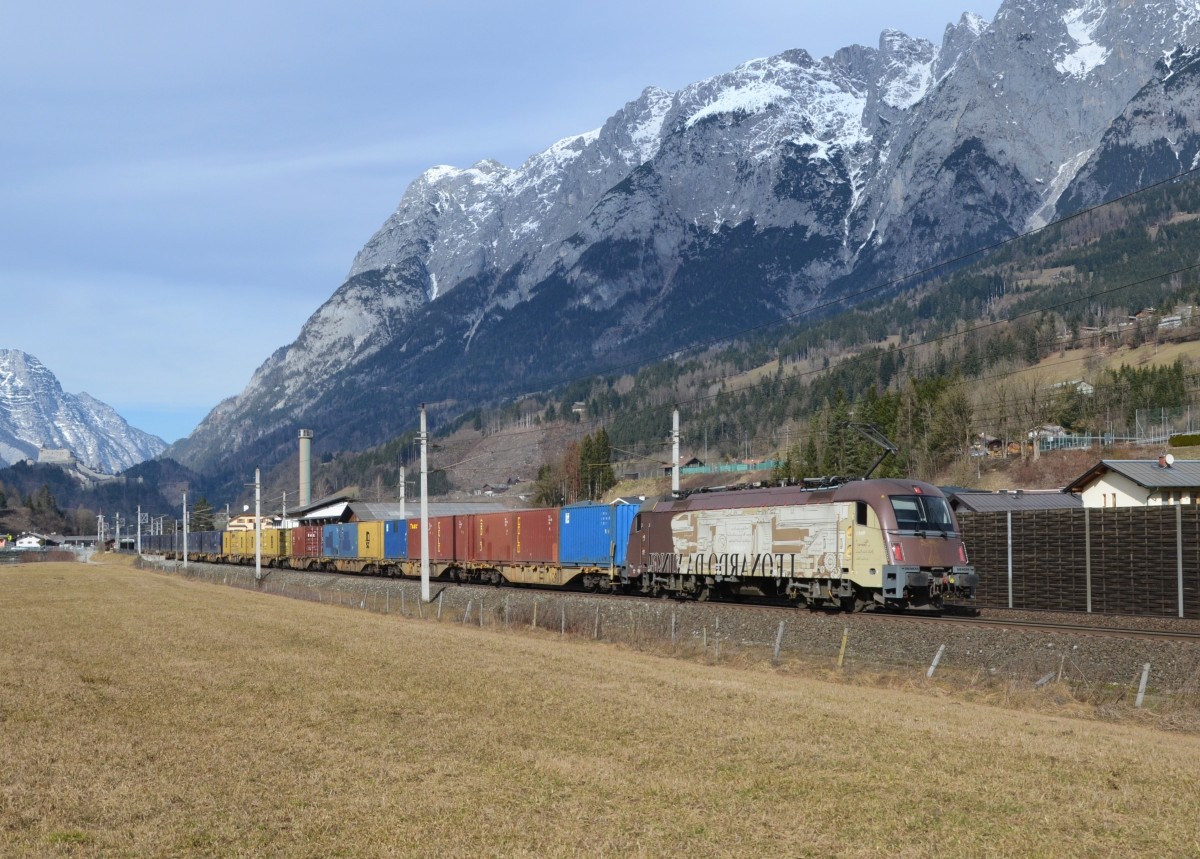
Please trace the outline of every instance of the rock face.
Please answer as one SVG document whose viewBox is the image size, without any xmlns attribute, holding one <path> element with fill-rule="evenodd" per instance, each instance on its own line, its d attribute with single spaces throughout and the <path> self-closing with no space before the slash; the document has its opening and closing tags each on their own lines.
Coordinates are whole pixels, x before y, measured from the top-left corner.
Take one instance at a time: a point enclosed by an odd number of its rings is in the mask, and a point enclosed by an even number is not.
<svg viewBox="0 0 1200 859">
<path fill-rule="evenodd" d="M 70 450 L 83 465 L 112 474 L 157 456 L 167 448 L 163 440 L 132 427 L 109 406 L 84 393 L 73 395 L 64 392 L 55 376 L 36 358 L 21 351 L 0 349 L 0 464 L 9 465 L 28 458 L 37 461 L 39 448 Z"/>
<path fill-rule="evenodd" d="M 1200 167 L 1200 48 L 1178 49 L 1158 62 L 1152 80 L 1138 92 L 1108 129 L 1066 193 L 1058 201 L 1057 212 L 1061 216 L 1111 200 L 1149 185 L 1165 181 Z"/>
<path fill-rule="evenodd" d="M 170 450 L 181 462 L 210 471 L 228 457 L 269 463 L 294 452 L 295 429 L 310 425 L 331 449 L 375 443 L 412 424 L 417 402 L 428 401 L 447 414 L 593 372 L 613 370 L 887 285 L 892 280 L 1018 234 L 1132 182 L 1122 164 L 1142 158 L 1145 177 L 1177 169 L 1195 152 L 1153 117 L 1152 96 L 1176 89 L 1177 120 L 1192 128 L 1195 91 L 1185 52 L 1172 53 L 1200 35 L 1200 0 L 1146 3 L 1117 0 L 1006 0 L 991 23 L 969 14 L 947 29 L 940 46 L 885 30 L 876 48 L 852 46 L 818 61 L 800 49 L 752 62 L 674 93 L 649 88 L 593 131 L 560 141 L 514 170 L 489 160 L 468 168 L 434 167 L 411 184 L 394 213 L 356 256 L 346 281 L 305 325 L 298 339 L 263 363 L 242 393 L 218 406 L 192 435 Z"/>
</svg>

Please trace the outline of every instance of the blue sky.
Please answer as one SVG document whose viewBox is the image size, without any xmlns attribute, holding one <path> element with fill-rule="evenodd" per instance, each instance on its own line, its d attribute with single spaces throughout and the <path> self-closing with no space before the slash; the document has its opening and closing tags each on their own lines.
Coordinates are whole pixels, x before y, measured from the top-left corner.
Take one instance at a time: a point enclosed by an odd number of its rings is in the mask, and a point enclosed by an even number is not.
<svg viewBox="0 0 1200 859">
<path fill-rule="evenodd" d="M 355 254 L 396 206 L 409 182 L 436 163 L 464 166 L 489 157 L 514 167 L 560 138 L 594 128 L 650 84 L 673 90 L 754 59 L 798 47 L 820 57 L 852 43 L 875 45 L 887 27 L 940 42 L 945 26 L 970 10 L 991 21 L 1000 1 L 931 0 L 910 6 L 865 0 L 817 3 L 764 0 L 566 4 L 529 0 L 500 4 L 458 0 L 433 3 L 212 0 L 202 3 L 44 1 L 8 4 L 0 18 L 0 296 L 3 300 L 0 348 L 18 348 L 38 357 L 72 394 L 85 391 L 116 408 L 133 425 L 171 441 L 187 435 L 219 400 L 242 391 L 257 365 L 296 337 L 302 324 L 340 284 Z"/>
</svg>

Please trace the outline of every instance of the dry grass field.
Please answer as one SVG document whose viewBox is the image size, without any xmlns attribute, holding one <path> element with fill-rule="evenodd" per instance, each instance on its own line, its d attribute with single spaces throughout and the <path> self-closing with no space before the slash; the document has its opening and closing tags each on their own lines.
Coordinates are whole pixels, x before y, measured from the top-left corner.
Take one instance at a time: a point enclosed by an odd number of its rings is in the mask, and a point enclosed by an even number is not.
<svg viewBox="0 0 1200 859">
<path fill-rule="evenodd" d="M 1195 856 L 1200 854 L 1200 817 L 1195 813 L 1200 736 L 972 704 L 929 686 L 898 690 L 855 686 L 763 669 L 718 667 L 539 634 L 510 633 L 354 611 L 188 581 L 116 565 L 30 564 L 0 569 L 0 856 L 727 856 L 866 857 Z"/>
</svg>

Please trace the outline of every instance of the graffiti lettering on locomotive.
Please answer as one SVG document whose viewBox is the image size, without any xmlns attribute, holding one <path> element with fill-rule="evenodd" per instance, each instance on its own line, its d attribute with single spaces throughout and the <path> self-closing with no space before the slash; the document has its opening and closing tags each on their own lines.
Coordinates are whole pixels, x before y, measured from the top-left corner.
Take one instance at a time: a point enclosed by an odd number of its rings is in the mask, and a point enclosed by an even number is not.
<svg viewBox="0 0 1200 859">
<path fill-rule="evenodd" d="M 681 513 L 672 518 L 672 540 L 678 568 L 657 570 L 651 553 L 651 571 L 657 572 L 739 576 L 800 577 L 812 578 L 833 576 L 839 569 L 838 558 L 845 552 L 844 533 L 837 524 L 848 515 L 849 504 L 828 504 L 766 507 L 742 510 L 706 510 Z"/>
<path fill-rule="evenodd" d="M 657 574 L 672 574 L 728 576 L 746 576 L 755 575 L 775 577 L 793 577 L 797 572 L 797 555 L 793 553 L 756 554 L 748 555 L 733 553 L 688 554 L 651 552 L 648 556 L 649 572 Z"/>
</svg>

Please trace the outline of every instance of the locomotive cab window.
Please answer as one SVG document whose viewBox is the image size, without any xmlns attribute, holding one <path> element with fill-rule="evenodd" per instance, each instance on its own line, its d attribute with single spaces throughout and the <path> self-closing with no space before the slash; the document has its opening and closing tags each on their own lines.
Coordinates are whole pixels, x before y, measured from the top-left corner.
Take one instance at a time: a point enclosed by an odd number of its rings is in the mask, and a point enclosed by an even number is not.
<svg viewBox="0 0 1200 859">
<path fill-rule="evenodd" d="M 868 505 L 863 501 L 856 501 L 856 524 L 863 526 L 868 525 L 867 514 Z"/>
<path fill-rule="evenodd" d="M 944 498 L 921 495 L 910 496 L 891 496 L 890 500 L 896 516 L 897 525 L 900 530 L 937 531 L 951 533 L 955 531 L 949 508 Z"/>
</svg>

